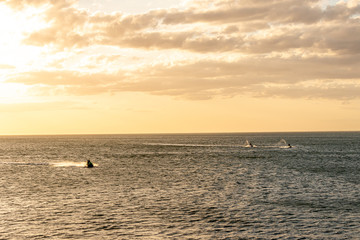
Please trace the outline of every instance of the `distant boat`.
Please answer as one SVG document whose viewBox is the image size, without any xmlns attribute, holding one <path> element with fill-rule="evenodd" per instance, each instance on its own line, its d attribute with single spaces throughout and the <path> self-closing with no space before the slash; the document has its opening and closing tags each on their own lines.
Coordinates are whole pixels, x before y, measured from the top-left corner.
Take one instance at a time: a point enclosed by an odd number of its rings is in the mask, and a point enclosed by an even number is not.
<svg viewBox="0 0 360 240">
<path fill-rule="evenodd" d="M 94 167 L 93 163 L 89 160 L 87 160 L 86 165 L 87 168 L 91 168 Z"/>
</svg>

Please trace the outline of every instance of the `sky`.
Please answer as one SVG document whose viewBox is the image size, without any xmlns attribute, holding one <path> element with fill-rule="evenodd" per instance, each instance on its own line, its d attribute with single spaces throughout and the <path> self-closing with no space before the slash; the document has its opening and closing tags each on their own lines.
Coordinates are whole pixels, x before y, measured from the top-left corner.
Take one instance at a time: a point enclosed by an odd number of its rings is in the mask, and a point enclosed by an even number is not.
<svg viewBox="0 0 360 240">
<path fill-rule="evenodd" d="M 149 1 L 87 0 L 0 0 L 0 135 L 57 134 L 178 133 L 235 132 L 334 131 L 360 131 L 360 0 L 337 1 L 311 0 L 156 0 Z"/>
</svg>

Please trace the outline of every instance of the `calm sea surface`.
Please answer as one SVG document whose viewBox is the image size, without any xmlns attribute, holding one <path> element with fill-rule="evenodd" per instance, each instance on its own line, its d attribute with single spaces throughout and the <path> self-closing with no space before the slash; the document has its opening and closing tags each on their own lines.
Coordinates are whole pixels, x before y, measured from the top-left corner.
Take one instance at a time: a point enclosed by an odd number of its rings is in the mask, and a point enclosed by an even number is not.
<svg viewBox="0 0 360 240">
<path fill-rule="evenodd" d="M 284 133 L 161 135 L 121 135 L 0 137 L 0 239 L 360 239 L 360 132 L 347 133 Z M 82 167 L 88 158 L 98 166 L 91 169 Z M 285 148 L 289 142 L 294 148 Z M 249 147 L 247 141 L 256 147 Z"/>
</svg>

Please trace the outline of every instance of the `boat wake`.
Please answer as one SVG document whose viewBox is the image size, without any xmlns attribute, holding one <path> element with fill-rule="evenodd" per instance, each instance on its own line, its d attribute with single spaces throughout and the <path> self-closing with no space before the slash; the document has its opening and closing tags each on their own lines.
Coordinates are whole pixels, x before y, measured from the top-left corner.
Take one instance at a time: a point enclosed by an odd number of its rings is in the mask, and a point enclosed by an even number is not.
<svg viewBox="0 0 360 240">
<path fill-rule="evenodd" d="M 86 167 L 86 162 L 80 162 L 66 161 L 62 161 L 64 162 L 59 162 L 43 163 L 25 162 L 0 162 L 0 164 L 11 165 L 31 166 L 45 166 L 64 167 Z M 95 167 L 99 165 L 98 164 L 94 164 Z"/>
<path fill-rule="evenodd" d="M 166 146 L 183 147 L 237 147 L 240 145 L 233 145 L 215 144 L 194 144 L 176 143 L 143 143 L 143 145 L 156 146 Z"/>
<path fill-rule="evenodd" d="M 66 161 L 62 162 L 50 163 L 50 165 L 57 167 L 86 167 L 86 162 L 77 162 Z"/>
<path fill-rule="evenodd" d="M 280 149 L 287 149 L 296 148 L 285 141 L 287 140 L 281 139 L 280 141 L 273 145 L 262 145 L 258 146 L 254 144 L 247 140 L 246 140 L 244 145 L 242 145 L 242 147 L 249 148 L 255 148 L 260 147 L 258 148 Z"/>
<path fill-rule="evenodd" d="M 247 140 L 246 141 L 244 146 L 243 144 L 243 147 L 250 148 L 255 148 L 258 147 Z"/>
<path fill-rule="evenodd" d="M 23 162 L 0 162 L 0 164 L 11 165 L 23 165 L 32 166 L 36 166 L 51 165 L 48 163 L 39 163 Z"/>
</svg>

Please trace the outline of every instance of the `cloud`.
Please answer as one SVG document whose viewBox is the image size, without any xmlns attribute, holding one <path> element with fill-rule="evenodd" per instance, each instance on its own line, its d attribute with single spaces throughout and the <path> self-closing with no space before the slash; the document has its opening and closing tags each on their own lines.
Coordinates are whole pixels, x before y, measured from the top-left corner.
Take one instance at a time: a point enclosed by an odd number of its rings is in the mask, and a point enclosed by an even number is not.
<svg viewBox="0 0 360 240">
<path fill-rule="evenodd" d="M 323 99 L 333 99 L 346 101 L 348 100 L 359 99 L 360 86 L 360 82 L 354 83 L 353 82 L 347 83 L 341 83 L 330 81 L 329 82 L 321 85 L 316 84 L 312 86 L 311 85 L 301 84 L 291 85 L 277 86 L 269 88 L 263 88 L 260 92 L 258 88 L 256 91 L 261 97 L 279 97 L 294 98 Z"/>
<path fill-rule="evenodd" d="M 358 36 L 349 32 L 358 32 L 360 28 L 359 22 L 351 17 L 360 13 L 360 6 L 354 4 L 350 7 L 344 3 L 322 9 L 317 1 L 297 1 L 293 0 L 271 1 L 257 1 L 253 0 L 241 1 L 195 1 L 189 7 L 182 10 L 178 9 L 170 9 L 156 10 L 141 14 L 129 15 L 118 13 L 109 14 L 97 13 L 93 14 L 84 10 L 77 9 L 71 2 L 65 1 L 61 4 L 54 4 L 47 10 L 45 20 L 49 22 L 50 26 L 28 35 L 24 43 L 39 46 L 51 44 L 62 48 L 85 47 L 91 45 L 105 45 L 121 47 L 151 49 L 176 49 L 197 52 L 237 51 L 247 53 L 267 53 L 275 51 L 284 51 L 294 48 L 309 49 L 322 52 L 327 50 L 345 52 L 357 51 Z M 234 31 L 234 27 L 244 30 L 248 28 L 247 32 Z M 344 45 L 344 36 L 347 41 Z"/>
<path fill-rule="evenodd" d="M 26 84 L 35 88 L 42 95 L 78 95 L 113 94 L 121 92 L 144 92 L 156 95 L 165 95 L 190 99 L 209 99 L 217 96 L 228 97 L 245 94 L 257 97 L 269 97 L 274 96 L 291 97 L 352 99 L 360 97 L 357 91 L 360 85 L 360 71 L 358 70 L 359 58 L 351 57 L 344 57 L 324 59 L 314 57 L 306 59 L 287 59 L 275 58 L 269 59 L 259 58 L 240 60 L 232 62 L 208 60 L 204 60 L 170 66 L 166 65 L 148 66 L 132 71 L 119 71 L 115 73 L 79 73 L 75 71 L 29 72 L 17 75 L 7 81 Z"/>
<path fill-rule="evenodd" d="M 312 23 L 318 21 L 322 18 L 322 12 L 319 6 L 313 7 L 304 0 L 300 5 L 298 1 L 229 1 L 219 4 L 215 4 L 216 7 L 208 9 L 209 8 L 199 8 L 199 6 L 183 11 L 172 12 L 165 15 L 163 22 L 166 24 L 177 24 L 201 22 L 214 23 L 227 23 L 257 21 L 261 20 L 262 21 L 277 23 Z M 195 9 L 206 9 L 200 11 Z"/>
<path fill-rule="evenodd" d="M 51 25 L 50 26 L 31 33 L 22 41 L 26 44 L 38 46 L 43 46 L 49 44 L 54 44 L 62 48 L 82 47 L 91 45 L 91 40 L 96 34 L 91 32 L 91 28 L 87 28 L 87 22 L 89 18 L 88 12 L 77 9 L 73 6 L 73 2 L 64 0 L 63 0 L 49 5 L 44 15 L 44 20 Z"/>
<path fill-rule="evenodd" d="M 6 64 L 0 64 L 0 69 L 13 69 L 16 67 L 11 65 Z"/>
<path fill-rule="evenodd" d="M 211 0 L 201 0 L 189 1 L 184 8 L 160 9 L 138 14 L 90 12 L 76 7 L 75 1 L 13 1 L 5 2 L 15 9 L 21 9 L 29 5 L 46 7 L 43 18 L 48 24 L 44 28 L 27 34 L 23 40 L 26 45 L 46 46 L 56 52 L 69 51 L 85 51 L 97 46 L 106 47 L 112 51 L 130 48 L 145 52 L 175 51 L 179 53 L 186 52 L 186 59 L 176 60 L 170 64 L 150 62 L 147 64 L 132 66 L 127 70 L 121 66 L 106 72 L 91 73 L 83 69 L 55 69 L 43 69 L 17 73 L 8 78 L 7 82 L 17 82 L 32 86 L 43 94 L 88 95 L 129 91 L 171 96 L 190 99 L 209 99 L 217 96 L 228 97 L 244 94 L 259 97 L 273 97 L 271 96 L 341 99 L 353 99 L 359 97 L 360 72 L 358 68 L 360 60 L 360 23 L 357 17 L 360 13 L 360 5 L 358 1 L 340 3 L 333 6 L 321 6 L 321 0 Z M 97 56 L 89 59 L 95 65 L 106 65 L 122 56 L 115 51 L 111 55 Z"/>
<path fill-rule="evenodd" d="M 58 8 L 66 8 L 72 5 L 78 1 L 75 0 L 0 0 L 0 4 L 2 2 L 13 8 L 17 10 L 22 10 L 27 7 L 31 6 L 32 7 L 40 7 L 46 5 L 56 6 Z"/>
</svg>

